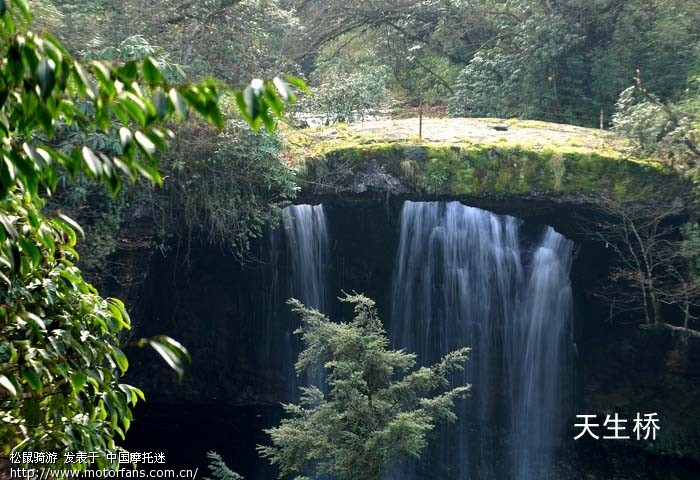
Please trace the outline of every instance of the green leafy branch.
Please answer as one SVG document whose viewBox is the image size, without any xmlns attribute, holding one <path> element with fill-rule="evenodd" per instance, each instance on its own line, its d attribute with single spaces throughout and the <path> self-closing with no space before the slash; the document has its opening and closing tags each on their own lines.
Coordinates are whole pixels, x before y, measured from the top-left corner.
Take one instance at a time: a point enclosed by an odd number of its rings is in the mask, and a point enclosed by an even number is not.
<svg viewBox="0 0 700 480">
<path fill-rule="evenodd" d="M 0 286 L 0 454 L 7 455 L 11 451 L 58 451 L 60 462 L 47 467 L 82 469 L 86 464 L 65 464 L 62 451 L 115 451 L 115 437 L 124 437 L 132 419 L 131 408 L 145 395 L 137 388 L 119 382 L 130 365 L 121 348 L 120 336 L 132 325 L 122 301 L 102 298 L 75 265 L 79 257 L 75 249 L 80 226 L 59 211 L 44 213 L 45 197 L 55 190 L 60 177 L 84 175 L 106 185 L 113 195 L 120 190 L 122 176 L 132 182 L 141 177 L 160 185 L 158 157 L 173 134 L 164 124 L 174 118 L 187 119 L 192 111 L 219 128 L 224 124 L 218 101 L 227 86 L 210 79 L 194 84 L 168 83 L 160 63 L 153 58 L 115 63 L 77 61 L 51 34 L 29 32 L 30 14 L 27 0 L 0 0 Z M 240 109 L 253 128 L 274 128 L 273 118 L 281 115 L 286 103 L 295 100 L 291 85 L 304 86 L 295 79 L 257 80 L 237 95 Z M 187 350 L 175 340 L 162 336 L 136 341 L 137 345 L 151 345 L 181 377 Z M 108 135 L 116 130 L 119 137 L 117 148 L 99 150 L 80 140 L 98 132 Z M 58 143 L 57 132 L 62 124 L 86 134 L 73 142 Z M 97 468 L 112 467 L 103 455 L 98 457 Z"/>
</svg>

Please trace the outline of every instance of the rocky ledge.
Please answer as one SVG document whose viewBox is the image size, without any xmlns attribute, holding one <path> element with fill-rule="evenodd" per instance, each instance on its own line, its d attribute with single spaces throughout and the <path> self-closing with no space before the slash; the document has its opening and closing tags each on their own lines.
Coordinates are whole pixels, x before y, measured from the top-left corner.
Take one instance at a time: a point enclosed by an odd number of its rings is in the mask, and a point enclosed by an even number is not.
<svg viewBox="0 0 700 480">
<path fill-rule="evenodd" d="M 423 197 L 499 197 L 534 197 L 568 203 L 600 194 L 622 201 L 678 196 L 687 191 L 688 184 L 682 173 L 653 160 L 636 158 L 627 153 L 625 142 L 610 132 L 573 126 L 532 121 L 489 119 L 423 119 L 422 138 L 418 137 L 419 121 L 414 119 L 376 121 L 304 130 L 284 129 L 289 162 L 299 171 L 299 180 L 305 194 L 312 196 L 377 193 L 389 195 L 419 194 Z"/>
</svg>

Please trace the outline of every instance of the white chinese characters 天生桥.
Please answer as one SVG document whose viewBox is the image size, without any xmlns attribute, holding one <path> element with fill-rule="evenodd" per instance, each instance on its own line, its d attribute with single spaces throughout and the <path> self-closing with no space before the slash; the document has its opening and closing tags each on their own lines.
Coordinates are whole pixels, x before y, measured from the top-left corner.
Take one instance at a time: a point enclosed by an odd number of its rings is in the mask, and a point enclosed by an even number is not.
<svg viewBox="0 0 700 480">
<path fill-rule="evenodd" d="M 607 414 L 602 424 L 599 422 L 598 415 L 584 414 L 576 415 L 577 420 L 582 421 L 573 425 L 580 431 L 573 437 L 575 441 L 587 436 L 597 440 L 601 438 L 604 440 L 656 440 L 657 431 L 660 431 L 660 420 L 657 413 L 647 413 L 643 414 L 637 413 L 632 421 L 632 437 L 628 433 L 627 426 L 630 422 L 624 418 L 620 418 L 618 413 L 611 414 Z"/>
</svg>

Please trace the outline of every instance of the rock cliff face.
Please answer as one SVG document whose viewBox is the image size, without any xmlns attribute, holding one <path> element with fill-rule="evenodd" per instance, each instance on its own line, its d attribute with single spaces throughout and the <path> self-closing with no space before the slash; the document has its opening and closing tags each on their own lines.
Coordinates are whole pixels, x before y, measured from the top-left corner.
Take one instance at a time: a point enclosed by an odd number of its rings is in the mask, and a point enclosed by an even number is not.
<svg viewBox="0 0 700 480">
<path fill-rule="evenodd" d="M 583 225 L 596 219 L 595 199 L 602 194 L 624 201 L 674 201 L 689 188 L 681 176 L 654 163 L 624 159 L 614 137 L 571 127 L 498 122 L 509 130 L 496 130 L 485 120 L 458 134 L 437 122 L 424 126 L 426 132 L 441 132 L 431 139 L 409 141 L 401 123 L 385 129 L 392 134 L 377 134 L 378 127 L 315 132 L 312 137 L 288 136 L 293 158 L 306 157 L 298 166 L 302 188 L 299 203 L 324 203 L 331 240 L 331 292 L 358 290 L 377 300 L 381 315 L 387 312 L 390 279 L 398 242 L 399 214 L 403 200 L 448 199 L 523 219 L 526 233 L 548 224 L 576 243 L 572 270 L 576 355 L 574 375 L 576 414 L 617 414 L 632 419 L 635 413 L 658 413 L 662 421 L 660 438 L 656 442 L 612 441 L 569 442 L 568 461 L 561 464 L 562 478 L 691 479 L 700 467 L 700 343 L 691 339 L 687 344 L 665 332 L 641 331 L 636 325 L 609 322 L 607 309 L 592 294 L 613 263 L 612 252 L 583 233 Z M 149 246 L 135 247 L 135 238 L 147 235 L 140 229 L 130 237 L 130 228 L 143 223 L 125 224 L 122 235 L 130 241 L 110 259 L 129 277 L 109 283 L 110 294 L 127 295 L 138 335 L 167 333 L 188 346 L 194 361 L 182 386 L 149 352 L 132 352 L 131 382 L 144 388 L 151 402 L 200 406 L 233 415 L 239 407 L 274 405 L 285 399 L 286 372 L 274 360 L 281 344 L 270 339 L 289 327 L 290 316 L 284 309 L 288 260 L 277 236 L 272 233 L 252 247 L 253 259 L 242 266 L 231 254 L 201 243 L 172 243 L 163 255 Z M 337 304 L 332 313 L 338 317 L 349 315 Z M 550 139 L 546 129 L 562 129 Z"/>
</svg>

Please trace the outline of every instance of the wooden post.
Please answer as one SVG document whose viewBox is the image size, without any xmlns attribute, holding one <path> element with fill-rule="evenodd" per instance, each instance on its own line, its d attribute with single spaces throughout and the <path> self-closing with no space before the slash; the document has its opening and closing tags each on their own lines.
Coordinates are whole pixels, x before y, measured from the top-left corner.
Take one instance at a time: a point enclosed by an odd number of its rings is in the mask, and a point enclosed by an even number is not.
<svg viewBox="0 0 700 480">
<path fill-rule="evenodd" d="M 419 109 L 418 107 L 419 113 L 419 139 L 422 139 L 422 118 L 423 114 L 422 105 L 422 97 L 419 97 Z"/>
<path fill-rule="evenodd" d="M 599 122 L 599 126 L 600 130 L 603 130 L 604 126 L 604 114 L 602 108 L 600 111 Z"/>
</svg>

